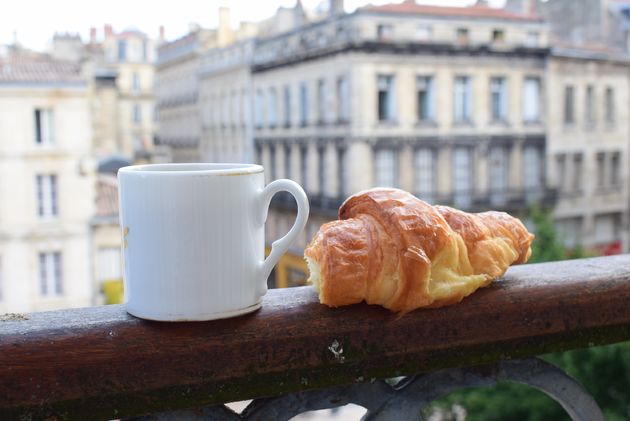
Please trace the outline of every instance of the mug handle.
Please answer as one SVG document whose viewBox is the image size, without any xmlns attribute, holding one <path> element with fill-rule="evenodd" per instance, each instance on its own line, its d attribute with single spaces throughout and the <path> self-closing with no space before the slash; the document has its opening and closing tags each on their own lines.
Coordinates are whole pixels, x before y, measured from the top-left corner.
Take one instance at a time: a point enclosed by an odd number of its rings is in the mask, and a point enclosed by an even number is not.
<svg viewBox="0 0 630 421">
<path fill-rule="evenodd" d="M 265 187 L 261 192 L 262 212 L 262 223 L 266 222 L 269 207 L 272 197 L 277 193 L 283 191 L 289 192 L 295 199 L 297 203 L 297 217 L 292 227 L 287 234 L 272 243 L 271 251 L 269 255 L 262 263 L 260 271 L 259 291 L 259 296 L 263 296 L 267 291 L 267 279 L 273 268 L 277 263 L 282 255 L 287 251 L 290 245 L 297 237 L 306 224 L 309 212 L 309 203 L 306 194 L 300 185 L 293 181 L 288 179 L 280 179 L 272 182 Z"/>
</svg>

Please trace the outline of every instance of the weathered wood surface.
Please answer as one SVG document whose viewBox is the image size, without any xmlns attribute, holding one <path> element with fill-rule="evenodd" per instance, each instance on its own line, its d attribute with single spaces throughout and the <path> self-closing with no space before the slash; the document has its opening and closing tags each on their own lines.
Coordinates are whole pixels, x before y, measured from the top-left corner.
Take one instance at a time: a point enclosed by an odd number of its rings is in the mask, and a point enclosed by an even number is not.
<svg viewBox="0 0 630 421">
<path fill-rule="evenodd" d="M 546 352 L 630 340 L 630 255 L 512 267 L 505 277 L 454 306 L 413 312 L 401 317 L 375 306 L 357 305 L 332 310 L 320 304 L 311 287 L 269 291 L 261 310 L 253 314 L 221 321 L 188 323 L 147 322 L 127 315 L 120 305 L 29 314 L 27 320 L 0 320 L 0 419 L 36 418 L 105 419 L 280 394 L 292 391 L 344 384 L 378 378 L 429 371 L 441 368 L 485 363 L 503 358 L 531 356 Z"/>
</svg>

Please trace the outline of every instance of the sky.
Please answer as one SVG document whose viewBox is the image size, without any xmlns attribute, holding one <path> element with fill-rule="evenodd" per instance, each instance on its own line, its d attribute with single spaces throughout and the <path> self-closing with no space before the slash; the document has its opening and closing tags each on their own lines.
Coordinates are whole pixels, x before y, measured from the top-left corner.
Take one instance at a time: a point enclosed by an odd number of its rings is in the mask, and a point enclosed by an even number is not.
<svg viewBox="0 0 630 421">
<path fill-rule="evenodd" d="M 179 0 L 172 2 L 164 2 L 152 0 L 107 0 L 103 1 L 77 0 L 0 0 L 0 44 L 9 44 L 13 42 L 14 34 L 22 45 L 35 50 L 45 50 L 55 32 L 66 32 L 79 33 L 86 41 L 89 37 L 89 30 L 92 25 L 97 28 L 99 38 L 102 34 L 104 24 L 112 24 L 116 32 L 130 27 L 138 29 L 153 37 L 157 37 L 160 25 L 164 25 L 167 39 L 171 40 L 186 34 L 191 23 L 196 23 L 204 27 L 216 27 L 218 20 L 218 9 L 221 5 L 230 7 L 232 23 L 235 27 L 239 21 L 257 21 L 272 16 L 279 6 L 291 7 L 295 5 L 295 0 Z M 380 4 L 401 1 L 397 0 L 345 0 L 345 6 L 347 13 L 367 3 Z M 474 0 L 417 0 L 418 3 L 452 6 L 460 6 L 474 3 Z M 304 7 L 314 8 L 323 0 L 303 0 Z M 499 6 L 506 0 L 490 0 L 490 5 Z"/>
</svg>

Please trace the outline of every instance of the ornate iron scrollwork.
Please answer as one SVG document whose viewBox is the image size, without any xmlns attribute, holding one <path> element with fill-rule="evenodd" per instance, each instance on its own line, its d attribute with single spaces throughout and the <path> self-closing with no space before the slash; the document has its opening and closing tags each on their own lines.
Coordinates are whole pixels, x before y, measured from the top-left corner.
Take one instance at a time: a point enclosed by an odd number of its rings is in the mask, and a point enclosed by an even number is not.
<svg viewBox="0 0 630 421">
<path fill-rule="evenodd" d="M 287 394 L 279 397 L 253 400 L 240 415 L 223 405 L 208 407 L 197 410 L 174 411 L 133 418 L 137 421 L 214 420 L 221 421 L 236 420 L 288 420 L 297 415 L 309 411 L 339 407 L 351 403 L 362 406 L 369 411 L 362 419 L 366 421 L 397 420 L 421 420 L 421 410 L 431 402 L 460 388 L 490 386 L 502 381 L 511 381 L 531 386 L 544 392 L 558 402 L 575 421 L 604 421 L 603 414 L 595 401 L 581 384 L 558 368 L 540 359 L 507 360 L 489 365 L 441 370 L 430 373 L 406 377 L 396 381 L 381 381 L 365 382 L 319 390 L 311 390 Z"/>
</svg>

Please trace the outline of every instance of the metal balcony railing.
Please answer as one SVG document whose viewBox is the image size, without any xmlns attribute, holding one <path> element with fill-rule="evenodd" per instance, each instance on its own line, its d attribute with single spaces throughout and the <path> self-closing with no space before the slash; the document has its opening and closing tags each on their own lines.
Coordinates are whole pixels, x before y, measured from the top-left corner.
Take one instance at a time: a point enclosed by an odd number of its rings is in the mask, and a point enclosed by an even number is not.
<svg viewBox="0 0 630 421">
<path fill-rule="evenodd" d="M 508 189 L 483 193 L 463 191 L 446 194 L 414 194 L 418 197 L 432 204 L 452 206 L 466 211 L 477 212 L 488 210 L 497 210 L 515 213 L 526 211 L 529 207 L 536 205 L 547 209 L 552 207 L 558 200 L 557 189 L 543 187 L 531 189 Z M 347 196 L 331 197 L 319 194 L 308 194 L 311 207 L 313 211 L 321 215 L 336 218 L 338 209 Z M 295 210 L 295 202 L 292 195 L 282 193 L 276 195 L 272 201 L 272 206 L 283 209 Z"/>
<path fill-rule="evenodd" d="M 379 307 L 362 304 L 333 309 L 320 304 L 313 288 L 305 287 L 271 290 L 264 298 L 261 310 L 243 317 L 207 322 L 178 323 L 142 321 L 127 314 L 122 305 L 0 316 L 0 419 L 123 419 L 135 416 L 150 419 L 282 420 L 311 409 L 330 408 L 353 402 L 369 408 L 369 419 L 417 419 L 421 407 L 458 387 L 487 385 L 504 378 L 538 387 L 560 402 L 574 419 L 594 421 L 604 420 L 595 402 L 575 381 L 549 364 L 527 358 L 544 353 L 630 340 L 630 255 L 617 256 L 511 267 L 504 277 L 456 304 L 438 309 L 419 310 L 400 316 Z M 255 398 L 243 414 L 235 414 L 222 403 Z M 409 375 L 395 384 L 378 380 Z"/>
</svg>

